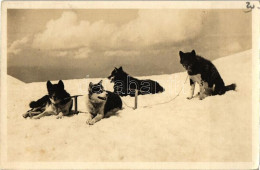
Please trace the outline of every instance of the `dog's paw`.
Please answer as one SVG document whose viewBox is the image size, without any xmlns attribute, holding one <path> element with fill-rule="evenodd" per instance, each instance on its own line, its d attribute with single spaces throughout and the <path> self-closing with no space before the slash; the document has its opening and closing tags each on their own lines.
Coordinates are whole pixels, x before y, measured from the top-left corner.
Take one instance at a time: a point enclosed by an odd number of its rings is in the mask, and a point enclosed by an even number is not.
<svg viewBox="0 0 260 170">
<path fill-rule="evenodd" d="M 188 100 L 190 100 L 194 97 L 187 97 Z"/>
<path fill-rule="evenodd" d="M 203 94 L 199 96 L 200 101 L 201 100 L 205 99 L 206 95 L 203 95 Z"/>
<path fill-rule="evenodd" d="M 62 119 L 64 117 L 61 115 L 59 115 L 55 118 L 58 119 Z"/>
<path fill-rule="evenodd" d="M 90 118 L 88 118 L 86 122 L 86 124 L 89 124 L 92 119 Z"/>
<path fill-rule="evenodd" d="M 97 122 L 96 121 L 92 119 L 92 121 L 91 119 L 88 123 L 89 125 L 93 125 Z"/>
<path fill-rule="evenodd" d="M 35 117 L 32 117 L 32 119 L 39 119 L 41 118 L 37 116 L 33 116 Z"/>
<path fill-rule="evenodd" d="M 57 119 L 62 119 L 63 117 L 63 113 L 61 111 L 56 118 Z"/>
<path fill-rule="evenodd" d="M 22 115 L 24 118 L 25 118 L 29 117 L 29 113 L 27 112 Z"/>
</svg>

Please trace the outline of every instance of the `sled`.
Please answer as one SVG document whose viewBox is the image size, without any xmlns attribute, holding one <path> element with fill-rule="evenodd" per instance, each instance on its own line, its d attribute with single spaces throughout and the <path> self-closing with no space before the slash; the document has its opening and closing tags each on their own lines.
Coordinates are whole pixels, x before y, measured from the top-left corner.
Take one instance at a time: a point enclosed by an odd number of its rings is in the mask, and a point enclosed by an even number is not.
<svg viewBox="0 0 260 170">
<path fill-rule="evenodd" d="M 24 114 L 22 116 L 25 118 L 30 117 L 30 118 L 36 115 L 38 115 L 42 113 L 43 111 L 44 113 L 45 107 L 36 107 L 38 108 L 33 108 L 29 110 Z M 77 114 L 79 113 L 78 108 L 78 100 L 77 100 L 79 96 L 84 96 L 82 95 L 73 95 L 75 96 L 71 96 L 67 98 L 64 99 L 73 98 L 74 100 L 74 110 L 73 114 Z"/>
</svg>

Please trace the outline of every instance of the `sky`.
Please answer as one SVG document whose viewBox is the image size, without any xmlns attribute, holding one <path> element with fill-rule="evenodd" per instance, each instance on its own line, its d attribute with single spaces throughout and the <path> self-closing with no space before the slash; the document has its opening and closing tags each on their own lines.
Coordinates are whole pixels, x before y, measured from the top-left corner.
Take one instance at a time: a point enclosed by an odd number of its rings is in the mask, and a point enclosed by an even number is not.
<svg viewBox="0 0 260 170">
<path fill-rule="evenodd" d="M 228 10 L 228 9 L 155 9 L 94 9 L 70 10 L 48 9 L 37 10 L 27 9 L 8 9 L 7 16 L 7 44 L 8 74 L 25 82 L 31 82 L 52 80 L 85 78 L 87 76 L 91 78 L 103 78 L 109 76 L 114 67 L 123 66 L 124 70 L 133 76 L 141 76 L 167 74 L 184 71 L 179 61 L 179 51 L 187 52 L 194 49 L 196 53 L 208 59 L 212 60 L 239 52 L 247 50 L 252 48 L 251 13 L 245 13 L 243 10 L 237 9 Z"/>
</svg>

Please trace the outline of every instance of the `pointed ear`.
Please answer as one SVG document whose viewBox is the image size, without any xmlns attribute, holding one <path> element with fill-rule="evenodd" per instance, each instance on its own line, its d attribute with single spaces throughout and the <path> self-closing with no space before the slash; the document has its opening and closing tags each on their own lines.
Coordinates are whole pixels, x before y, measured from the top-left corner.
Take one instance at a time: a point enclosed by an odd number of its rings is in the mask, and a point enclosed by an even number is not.
<svg viewBox="0 0 260 170">
<path fill-rule="evenodd" d="M 47 84 L 47 89 L 50 89 L 52 86 L 52 84 L 48 79 Z"/>
<path fill-rule="evenodd" d="M 93 85 L 93 83 L 91 81 L 89 84 L 90 89 Z"/>
<path fill-rule="evenodd" d="M 100 80 L 100 82 L 98 84 L 102 85 L 102 81 L 104 80 Z"/>
<path fill-rule="evenodd" d="M 58 85 L 59 87 L 64 88 L 64 84 L 62 80 L 59 80 Z"/>
<path fill-rule="evenodd" d="M 179 51 L 180 58 L 181 57 L 182 57 L 184 53 L 181 51 Z"/>
<path fill-rule="evenodd" d="M 120 68 L 117 70 L 123 70 L 121 65 Z"/>
<path fill-rule="evenodd" d="M 192 50 L 191 54 L 195 56 L 196 54 L 195 50 Z"/>
<path fill-rule="evenodd" d="M 119 69 L 115 67 L 114 70 L 118 70 Z"/>
</svg>

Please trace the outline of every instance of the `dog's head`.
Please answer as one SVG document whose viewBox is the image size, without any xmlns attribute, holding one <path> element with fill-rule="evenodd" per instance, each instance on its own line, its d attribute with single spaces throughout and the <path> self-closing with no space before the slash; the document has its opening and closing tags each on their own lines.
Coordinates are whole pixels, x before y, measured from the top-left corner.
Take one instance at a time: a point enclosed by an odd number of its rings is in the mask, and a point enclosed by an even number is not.
<svg viewBox="0 0 260 170">
<path fill-rule="evenodd" d="M 111 82 L 115 82 L 115 78 L 119 76 L 119 74 L 120 76 L 123 71 L 122 65 L 120 68 L 116 68 L 115 66 L 114 70 L 110 73 L 112 74 L 107 78 L 110 79 Z"/>
<path fill-rule="evenodd" d="M 89 98 L 92 102 L 96 103 L 100 103 L 104 102 L 107 98 L 107 93 L 104 89 L 103 85 L 102 84 L 102 79 L 99 83 L 95 84 L 94 85 L 91 81 L 89 84 Z"/>
<path fill-rule="evenodd" d="M 196 54 L 195 50 L 193 50 L 190 52 L 185 53 L 181 51 L 179 52 L 180 58 L 180 62 L 187 71 L 191 71 L 193 67 L 193 66 L 195 63 L 196 58 Z"/>
<path fill-rule="evenodd" d="M 53 104 L 57 104 L 63 100 L 64 89 L 64 85 L 61 79 L 58 83 L 59 84 L 53 84 L 49 81 L 47 81 L 47 86 L 48 94 L 50 99 Z"/>
</svg>

